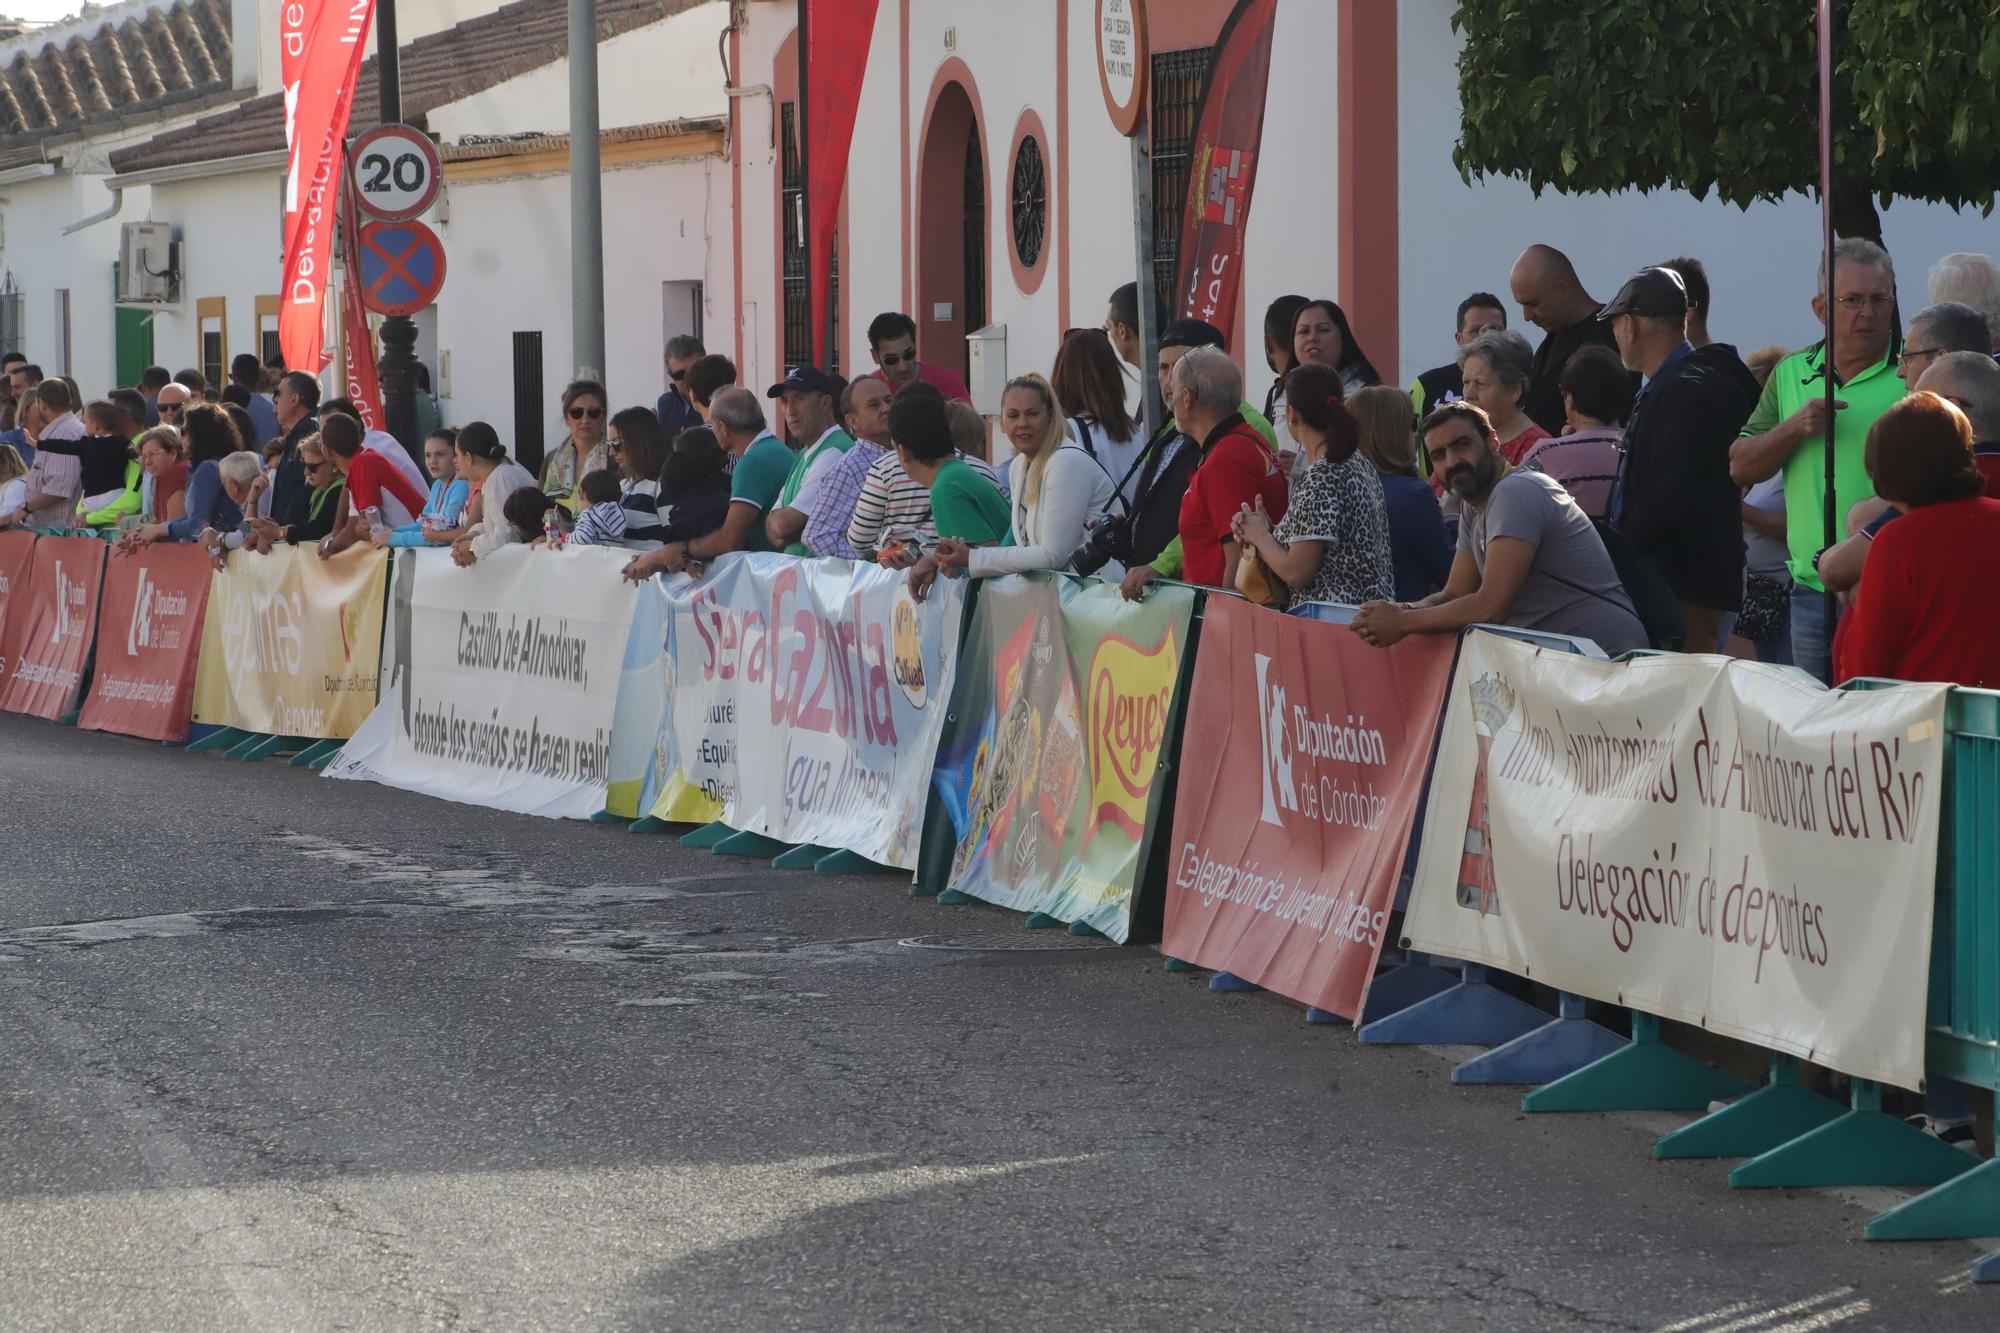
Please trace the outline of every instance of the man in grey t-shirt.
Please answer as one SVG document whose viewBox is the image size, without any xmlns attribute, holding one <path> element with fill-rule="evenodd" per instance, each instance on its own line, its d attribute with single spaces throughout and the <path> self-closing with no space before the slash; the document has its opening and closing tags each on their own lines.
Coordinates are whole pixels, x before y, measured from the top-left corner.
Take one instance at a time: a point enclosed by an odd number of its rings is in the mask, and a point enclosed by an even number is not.
<svg viewBox="0 0 2000 1333">
<path fill-rule="evenodd" d="M 1592 640 L 1611 656 L 1647 646 L 1647 637 L 1595 527 L 1560 484 L 1540 471 L 1508 469 L 1487 416 L 1469 402 L 1442 404 L 1419 426 L 1423 445 L 1434 469 L 1463 501 L 1458 550 L 1445 590 L 1415 604 L 1366 603 L 1353 619 L 1354 630 L 1367 642 L 1386 647 L 1410 633 L 1454 633 L 1468 625 L 1486 622 Z"/>
</svg>

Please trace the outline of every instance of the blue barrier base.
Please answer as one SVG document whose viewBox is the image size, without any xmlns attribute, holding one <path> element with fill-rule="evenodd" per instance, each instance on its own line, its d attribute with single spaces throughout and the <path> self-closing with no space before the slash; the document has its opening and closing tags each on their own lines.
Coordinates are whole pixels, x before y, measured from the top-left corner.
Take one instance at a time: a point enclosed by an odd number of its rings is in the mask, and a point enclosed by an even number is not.
<svg viewBox="0 0 2000 1333">
<path fill-rule="evenodd" d="M 1536 1085 L 1552 1083 L 1627 1046 L 1626 1038 L 1584 1017 L 1585 1003 L 1581 996 L 1561 995 L 1559 1017 L 1519 1037 L 1456 1066 L 1451 1075 L 1452 1083 L 1478 1085 Z"/>
<path fill-rule="evenodd" d="M 1996 1251 L 1974 1262 L 1971 1268 L 1971 1276 L 1975 1283 L 2000 1283 L 2000 1251 Z"/>
<path fill-rule="evenodd" d="M 1343 1025 L 1348 1021 L 1336 1013 L 1312 1006 L 1308 1006 L 1305 1012 L 1305 1022 L 1310 1025 Z"/>
<path fill-rule="evenodd" d="M 828 852 L 815 861 L 813 869 L 821 873 L 906 873 L 895 868 L 876 863 L 850 850 L 841 849 Z"/>
<path fill-rule="evenodd" d="M 772 861 L 773 868 L 813 870 L 820 860 L 830 855 L 835 849 L 817 845 L 805 844 L 792 847 L 776 855 Z"/>
<path fill-rule="evenodd" d="M 1029 915 L 1024 924 L 1025 928 L 1030 930 L 1053 929 L 1064 927 L 1065 923 L 1061 919 L 1047 913 L 1038 911 Z"/>
<path fill-rule="evenodd" d="M 186 753 L 197 754 L 218 750 L 226 750 L 240 744 L 252 735 L 239 729 L 223 727 L 215 729 L 199 739 L 191 740 L 186 747 Z"/>
<path fill-rule="evenodd" d="M 590 815 L 588 822 L 598 825 L 606 825 L 616 823 L 626 822 L 624 818 L 615 814 L 608 809 L 604 809 Z"/>
<path fill-rule="evenodd" d="M 1772 1053 L 1769 1082 L 1764 1087 L 1655 1141 L 1651 1154 L 1657 1159 L 1753 1157 L 1798 1137 L 1846 1113 L 1842 1104 L 1799 1086 L 1799 1063 L 1794 1056 Z"/>
<path fill-rule="evenodd" d="M 307 761 L 308 768 L 314 772 L 322 772 L 340 755 L 340 749 L 336 749 L 315 757 Z"/>
<path fill-rule="evenodd" d="M 714 844 L 710 849 L 715 855 L 768 858 L 788 849 L 791 845 L 754 832 L 741 831 L 732 833 Z"/>
<path fill-rule="evenodd" d="M 935 887 L 918 882 L 913 882 L 908 890 L 908 896 L 915 898 L 938 898 L 941 894 L 941 890 Z"/>
<path fill-rule="evenodd" d="M 1079 920 L 1068 923 L 1067 932 L 1070 936 L 1084 938 L 1109 938 L 1101 931 L 1084 921 Z"/>
<path fill-rule="evenodd" d="M 1247 992 L 1263 989 L 1255 983 L 1229 972 L 1218 972 L 1210 980 L 1209 987 L 1212 991 L 1230 993 Z"/>
<path fill-rule="evenodd" d="M 628 827 L 627 832 L 631 834 L 649 834 L 666 832 L 670 827 L 668 822 L 647 814 L 632 822 Z"/>
<path fill-rule="evenodd" d="M 1988 1161 L 1868 1221 L 1863 1232 L 1867 1240 L 1917 1240 L 1982 1237 L 2000 1234 L 2000 1158 Z"/>
<path fill-rule="evenodd" d="M 1522 1105 L 1526 1112 L 1596 1112 L 1620 1110 L 1704 1110 L 1714 1101 L 1740 1097 L 1750 1090 L 1743 1082 L 1661 1042 L 1659 1018 L 1634 1011 L 1630 1044 L 1525 1096 Z"/>
<path fill-rule="evenodd" d="M 1501 1045 L 1549 1022 L 1548 1015 L 1539 1008 L 1495 989 L 1486 982 L 1487 970 L 1482 964 L 1465 964 L 1463 979 L 1446 990 L 1361 1027 L 1356 1035 L 1363 1044 Z"/>
<path fill-rule="evenodd" d="M 956 889 L 946 889 L 936 894 L 936 900 L 939 905 L 966 905 L 976 900 L 972 896 Z"/>
<path fill-rule="evenodd" d="M 1729 1175 L 1730 1186 L 1746 1188 L 1847 1186 L 1851 1185 L 1934 1186 L 1971 1171 L 1979 1163 L 1975 1157 L 1881 1110 L 1880 1086 L 1870 1081 L 1856 1079 L 1850 1112 L 1738 1166 Z"/>
<path fill-rule="evenodd" d="M 1461 982 L 1458 974 L 1430 963 L 1414 961 L 1424 955 L 1411 955 L 1411 961 L 1379 973 L 1372 979 L 1357 1026 L 1367 1025 L 1449 990 Z"/>
<path fill-rule="evenodd" d="M 719 820 L 699 827 L 682 836 L 679 841 L 679 845 L 695 848 L 711 848 L 732 835 L 735 831 Z"/>
<path fill-rule="evenodd" d="M 330 761 L 346 743 L 341 740 L 328 739 L 318 741 L 295 755 L 288 761 L 289 765 L 323 769 L 325 761 Z"/>
<path fill-rule="evenodd" d="M 1197 965 L 1171 956 L 1163 956 L 1163 964 L 1165 972 L 1174 973 L 1189 973 L 1201 970 Z"/>
</svg>

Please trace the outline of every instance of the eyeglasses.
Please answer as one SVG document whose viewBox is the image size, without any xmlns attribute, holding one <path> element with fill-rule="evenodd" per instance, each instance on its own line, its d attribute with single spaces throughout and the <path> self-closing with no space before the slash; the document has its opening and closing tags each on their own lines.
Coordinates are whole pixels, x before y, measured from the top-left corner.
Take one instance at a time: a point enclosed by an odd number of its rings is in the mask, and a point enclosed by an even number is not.
<svg viewBox="0 0 2000 1333">
<path fill-rule="evenodd" d="M 1893 297 L 1889 295 L 1850 293 L 1836 297 L 1836 303 L 1845 310 L 1852 312 L 1864 309 L 1877 310 L 1888 309 L 1893 303 Z"/>
<path fill-rule="evenodd" d="M 682 383 L 685 379 L 688 372 L 684 369 L 680 370 L 669 370 L 669 377 L 671 381 L 677 384 Z"/>
<path fill-rule="evenodd" d="M 161 415 L 178 415 L 183 409 L 183 405 L 178 403 L 164 403 L 158 405 L 158 409 Z"/>
<path fill-rule="evenodd" d="M 1899 357 L 1899 364 L 1906 369 L 1914 359 L 1926 357 L 1934 357 L 1943 353 L 1945 349 L 1938 347 L 1932 348 L 1915 348 L 1905 350 Z"/>
<path fill-rule="evenodd" d="M 607 445 L 608 449 L 613 452 L 622 452 L 624 445 L 622 439 L 613 437 L 608 440 Z"/>
<path fill-rule="evenodd" d="M 302 469 L 309 474 L 331 465 L 329 460 L 322 459 L 320 462 L 305 462 Z"/>
<path fill-rule="evenodd" d="M 604 415 L 604 408 L 571 407 L 567 413 L 570 420 L 594 420 L 601 419 Z"/>
<path fill-rule="evenodd" d="M 917 353 L 913 350 L 908 352 L 899 354 L 892 353 L 879 355 L 878 361 L 883 368 L 889 368 L 908 363 L 914 363 L 917 358 Z"/>
</svg>

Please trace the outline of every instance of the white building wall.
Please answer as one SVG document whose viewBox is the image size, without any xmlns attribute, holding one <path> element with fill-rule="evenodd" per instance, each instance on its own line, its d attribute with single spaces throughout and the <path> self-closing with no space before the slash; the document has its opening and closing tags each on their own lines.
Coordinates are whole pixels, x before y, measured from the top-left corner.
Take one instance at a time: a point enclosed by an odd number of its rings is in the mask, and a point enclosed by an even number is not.
<svg viewBox="0 0 2000 1333">
<path fill-rule="evenodd" d="M 599 44 L 600 127 L 605 130 L 650 123 L 726 115 L 722 72 L 717 52 L 717 36 L 728 23 L 728 5 L 717 0 Z M 568 132 L 569 62 L 566 58 L 429 113 L 427 125 L 444 142 L 454 142 L 466 135 L 557 134 Z"/>
<path fill-rule="evenodd" d="M 160 184 L 152 188 L 149 206 L 142 211 L 127 206 L 115 221 L 150 219 L 175 224 L 179 240 L 182 275 L 182 303 L 160 310 L 154 317 L 155 361 L 173 371 L 200 366 L 198 299 L 224 298 L 227 355 L 258 351 L 256 298 L 278 296 L 283 262 L 282 171 L 240 173 Z M 110 222 L 94 229 L 108 232 L 116 243 L 117 227 Z"/>
<path fill-rule="evenodd" d="M 119 256 L 119 219 L 143 215 L 147 190 L 128 191 L 122 217 L 65 237 L 61 229 L 105 207 L 110 199 L 97 175 L 76 175 L 64 170 L 53 176 L 0 186 L 0 284 L 21 292 L 24 336 L 20 350 L 49 374 L 62 373 L 63 358 L 58 343 L 58 292 L 67 290 L 70 327 L 68 372 L 89 397 L 98 397 L 116 385 L 113 267 Z"/>
<path fill-rule="evenodd" d="M 435 311 L 439 362 L 448 362 L 447 422 L 485 419 L 508 437 L 513 420 L 512 334 L 536 329 L 542 332 L 550 441 L 559 440 L 557 396 L 573 371 L 569 244 L 568 176 L 554 174 L 450 184 L 447 220 L 436 224 L 446 248 L 448 279 Z M 728 164 L 718 158 L 696 158 L 609 170 L 603 175 L 607 381 L 613 409 L 653 403 L 663 388 L 663 282 L 705 283 L 711 344 L 719 347 L 734 304 L 728 244 L 730 225 Z"/>
<path fill-rule="evenodd" d="M 1105 110 L 1095 55 L 1095 4 L 1072 1 L 1068 8 L 1068 177 L 1070 184 L 1069 235 L 1057 243 L 1069 246 L 1070 323 L 1091 328 L 1104 321 L 1111 291 L 1137 276 L 1137 236 L 1132 208 L 1131 141 L 1117 132 Z M 1044 115 L 1051 135 L 1059 134 L 1054 118 Z M 1051 229 L 1057 215 L 1052 204 Z"/>
<path fill-rule="evenodd" d="M 1479 288 L 1506 298 L 1511 323 L 1520 323 L 1507 286 L 1512 263 L 1526 244 L 1543 241 L 1569 253 L 1591 294 L 1604 301 L 1640 266 L 1686 253 L 1703 259 L 1713 287 L 1712 333 L 1746 351 L 1765 344 L 1806 345 L 1822 333 L 1810 310 L 1820 253 L 1818 201 L 1798 195 L 1747 210 L 1678 193 L 1567 196 L 1548 191 L 1538 201 L 1520 181 L 1496 178 L 1466 186 L 1450 161 L 1460 131 L 1455 59 L 1460 42 L 1450 28 L 1451 0 L 1406 0 L 1399 8 L 1401 271 L 1401 383 L 1450 358 L 1453 314 L 1459 299 Z M 1884 240 L 1900 265 L 1899 288 L 1906 317 L 1925 304 L 1925 273 L 1939 256 L 1959 250 L 1994 252 L 2000 240 L 1991 218 L 1904 200 L 1884 212 Z M 1523 331 L 1536 342 L 1540 332 L 1528 325 Z"/>
<path fill-rule="evenodd" d="M 736 76 L 741 86 L 733 96 L 739 119 L 731 150 L 739 165 L 742 192 L 740 215 L 736 220 L 736 239 L 742 258 L 742 286 L 737 313 L 741 353 L 736 359 L 742 384 L 764 387 L 783 376 L 783 305 L 775 274 L 781 238 L 777 228 L 777 111 L 769 84 L 778 50 L 792 30 L 793 9 L 788 5 L 752 2 L 741 34 Z M 720 317 L 710 348 L 723 351 Z"/>
</svg>

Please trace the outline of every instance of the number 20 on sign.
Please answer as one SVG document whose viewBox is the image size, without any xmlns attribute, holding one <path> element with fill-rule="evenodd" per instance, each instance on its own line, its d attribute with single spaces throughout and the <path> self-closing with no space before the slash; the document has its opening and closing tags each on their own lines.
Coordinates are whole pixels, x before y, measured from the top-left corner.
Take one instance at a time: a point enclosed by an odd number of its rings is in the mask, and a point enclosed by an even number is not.
<svg viewBox="0 0 2000 1333">
<path fill-rule="evenodd" d="M 350 149 L 350 161 L 354 175 L 355 195 L 364 214 L 383 221 L 405 221 L 423 214 L 435 202 L 441 186 L 441 165 L 436 148 L 427 134 L 401 124 L 377 127 L 356 139 Z"/>
</svg>

